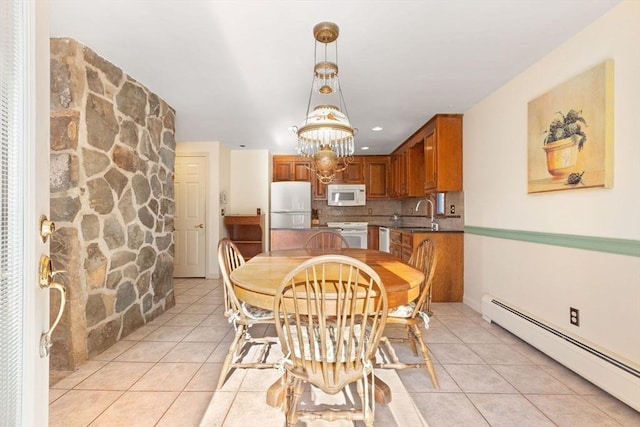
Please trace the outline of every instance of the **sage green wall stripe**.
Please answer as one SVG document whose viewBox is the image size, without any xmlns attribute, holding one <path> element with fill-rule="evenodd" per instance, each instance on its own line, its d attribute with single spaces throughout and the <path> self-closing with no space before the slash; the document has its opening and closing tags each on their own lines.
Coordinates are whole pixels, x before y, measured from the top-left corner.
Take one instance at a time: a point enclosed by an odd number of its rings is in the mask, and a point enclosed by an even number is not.
<svg viewBox="0 0 640 427">
<path fill-rule="evenodd" d="M 597 237 L 576 235 L 548 233 L 503 229 L 472 226 L 467 225 L 464 229 L 465 233 L 498 238 L 523 241 L 537 243 L 595 251 L 611 253 L 630 256 L 640 257 L 640 241 L 636 240 Z"/>
</svg>

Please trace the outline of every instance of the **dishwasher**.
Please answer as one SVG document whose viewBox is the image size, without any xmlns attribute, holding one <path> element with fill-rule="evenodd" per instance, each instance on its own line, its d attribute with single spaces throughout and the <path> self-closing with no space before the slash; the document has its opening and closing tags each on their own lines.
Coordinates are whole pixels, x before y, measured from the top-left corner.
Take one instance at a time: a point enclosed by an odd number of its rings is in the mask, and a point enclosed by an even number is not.
<svg viewBox="0 0 640 427">
<path fill-rule="evenodd" d="M 389 253 L 390 251 L 390 232 L 389 228 L 383 227 L 379 227 L 379 250 L 382 251 Z"/>
</svg>

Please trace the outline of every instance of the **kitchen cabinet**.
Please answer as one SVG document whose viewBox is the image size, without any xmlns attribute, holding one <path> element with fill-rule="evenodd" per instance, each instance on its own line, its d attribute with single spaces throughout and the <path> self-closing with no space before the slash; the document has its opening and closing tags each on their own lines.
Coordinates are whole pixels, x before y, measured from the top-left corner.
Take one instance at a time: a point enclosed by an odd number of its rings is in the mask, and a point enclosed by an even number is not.
<svg viewBox="0 0 640 427">
<path fill-rule="evenodd" d="M 421 197 L 425 195 L 424 186 L 424 179 L 425 175 L 424 164 L 424 138 L 422 134 L 419 134 L 411 143 L 407 151 L 408 152 L 406 182 L 407 187 L 406 194 L 407 197 Z"/>
<path fill-rule="evenodd" d="M 331 184 L 360 184 L 364 183 L 364 162 L 362 157 L 354 157 L 352 162 L 350 162 L 348 166 L 344 171 L 336 172 L 335 176 L 331 182 Z M 320 182 L 317 176 L 314 173 L 312 178 L 313 198 L 315 200 L 327 200 L 327 185 Z M 344 167 L 344 163 L 340 162 L 338 164 L 338 168 Z"/>
<path fill-rule="evenodd" d="M 407 196 L 407 176 L 409 172 L 408 165 L 408 151 L 404 148 L 393 154 L 391 159 L 392 165 L 392 189 L 391 196 L 395 198 L 402 198 Z"/>
<path fill-rule="evenodd" d="M 388 199 L 388 182 L 389 156 L 354 156 L 353 161 L 344 171 L 338 172 L 330 184 L 366 184 L 367 198 L 376 199 Z M 314 200 L 326 200 L 327 196 L 327 191 L 326 184 L 321 183 L 315 174 L 312 179 L 313 196 Z"/>
<path fill-rule="evenodd" d="M 367 248 L 369 249 L 373 249 L 378 250 L 379 248 L 379 226 L 369 225 L 367 228 Z"/>
<path fill-rule="evenodd" d="M 361 156 L 354 156 L 352 160 L 349 164 L 347 168 L 343 171 L 336 173 L 335 183 L 352 184 L 360 184 L 364 183 L 364 158 Z"/>
<path fill-rule="evenodd" d="M 436 266 L 432 286 L 432 302 L 461 302 L 464 294 L 463 273 L 463 232 L 436 232 L 418 233 L 404 232 L 400 229 L 391 229 L 390 234 L 390 251 L 392 255 L 407 262 L 416 246 L 426 238 L 432 239 L 436 247 Z"/>
<path fill-rule="evenodd" d="M 462 114 L 438 114 L 428 121 L 424 128 L 424 166 L 425 172 L 424 191 L 428 193 L 432 192 L 463 191 L 462 160 Z"/>
<path fill-rule="evenodd" d="M 366 186 L 366 193 L 367 199 L 389 199 L 389 182 L 390 156 L 364 156 L 364 182 Z"/>
<path fill-rule="evenodd" d="M 390 196 L 394 198 L 421 197 L 425 195 L 424 186 L 424 127 L 414 133 L 393 152 L 391 156 L 391 187 Z"/>
<path fill-rule="evenodd" d="M 272 180 L 273 182 L 282 181 L 310 181 L 311 177 L 311 171 L 309 168 L 311 164 L 308 158 L 297 156 L 273 156 L 273 175 Z"/>
<path fill-rule="evenodd" d="M 314 200 L 327 200 L 327 185 L 320 182 L 317 176 L 313 173 L 312 182 L 312 191 Z"/>
<path fill-rule="evenodd" d="M 390 236 L 390 251 L 391 255 L 399 259 L 403 259 L 402 249 L 402 232 L 392 229 L 389 234 Z M 404 261 L 408 260 L 408 258 Z"/>
<path fill-rule="evenodd" d="M 228 215 L 224 217 L 224 222 L 229 238 L 238 248 L 240 252 L 246 260 L 264 251 L 264 215 Z"/>
</svg>

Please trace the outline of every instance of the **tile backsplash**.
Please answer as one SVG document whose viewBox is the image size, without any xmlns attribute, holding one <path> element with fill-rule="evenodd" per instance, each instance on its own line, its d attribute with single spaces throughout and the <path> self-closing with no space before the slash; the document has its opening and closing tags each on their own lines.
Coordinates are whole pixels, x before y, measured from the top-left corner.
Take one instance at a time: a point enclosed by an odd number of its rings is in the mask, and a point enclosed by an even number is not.
<svg viewBox="0 0 640 427">
<path fill-rule="evenodd" d="M 373 225 L 388 226 L 394 226 L 393 215 L 398 215 L 398 226 L 409 227 L 423 227 L 428 226 L 430 218 L 430 205 L 422 202 L 417 213 L 415 209 L 418 202 L 422 198 L 408 198 L 400 200 L 369 200 L 365 206 L 349 207 L 342 207 L 328 206 L 326 201 L 316 200 L 312 202 L 312 208 L 318 210 L 318 218 L 321 225 L 325 225 L 329 221 L 365 221 Z M 464 192 L 447 192 L 445 196 L 444 206 L 446 215 L 435 216 L 441 230 L 462 230 L 464 226 Z M 455 213 L 451 214 L 451 205 L 453 205 Z M 433 200 L 435 205 L 435 196 Z"/>
</svg>

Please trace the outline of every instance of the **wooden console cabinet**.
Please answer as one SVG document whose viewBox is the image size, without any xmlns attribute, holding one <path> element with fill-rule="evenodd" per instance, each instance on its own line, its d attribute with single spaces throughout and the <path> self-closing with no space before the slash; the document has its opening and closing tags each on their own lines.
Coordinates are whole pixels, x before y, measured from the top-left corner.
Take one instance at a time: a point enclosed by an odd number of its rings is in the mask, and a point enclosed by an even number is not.
<svg viewBox="0 0 640 427">
<path fill-rule="evenodd" d="M 224 217 L 224 222 L 229 238 L 238 248 L 243 257 L 247 260 L 260 253 L 264 252 L 264 215 L 228 215 Z"/>
</svg>

